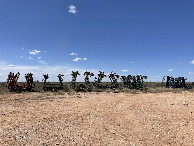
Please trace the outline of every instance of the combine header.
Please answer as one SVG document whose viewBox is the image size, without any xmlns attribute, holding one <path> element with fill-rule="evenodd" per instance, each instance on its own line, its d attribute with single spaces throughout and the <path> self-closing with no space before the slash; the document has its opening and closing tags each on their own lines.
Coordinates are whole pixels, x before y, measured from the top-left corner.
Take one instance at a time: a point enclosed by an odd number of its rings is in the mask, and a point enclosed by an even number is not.
<svg viewBox="0 0 194 146">
<path fill-rule="evenodd" d="M 48 74 L 43 75 L 44 79 L 41 81 L 44 81 L 43 90 L 46 91 L 51 91 L 56 92 L 61 89 L 63 89 L 63 81 L 62 76 L 65 76 L 61 74 L 60 74 L 57 76 L 59 80 L 59 83 L 53 84 L 55 83 L 48 83 L 47 80 L 49 78 Z"/>
<path fill-rule="evenodd" d="M 131 89 L 135 89 L 142 90 L 144 89 L 143 83 L 143 79 L 147 79 L 147 76 L 138 75 L 136 76 L 129 75 L 127 76 L 121 76 L 122 84 L 123 82 L 123 87 Z"/>
<path fill-rule="evenodd" d="M 33 83 L 33 78 L 31 73 L 25 74 L 25 78 L 26 78 L 27 85 L 23 85 L 21 86 L 16 84 L 18 79 L 19 79 L 20 74 L 18 71 L 18 73 L 14 75 L 14 73 L 10 72 L 8 76 L 8 78 L 6 84 L 6 88 L 7 86 L 10 91 L 11 92 L 15 92 L 19 93 L 23 91 L 32 91 L 32 88 L 36 87 L 35 86 Z"/>
</svg>

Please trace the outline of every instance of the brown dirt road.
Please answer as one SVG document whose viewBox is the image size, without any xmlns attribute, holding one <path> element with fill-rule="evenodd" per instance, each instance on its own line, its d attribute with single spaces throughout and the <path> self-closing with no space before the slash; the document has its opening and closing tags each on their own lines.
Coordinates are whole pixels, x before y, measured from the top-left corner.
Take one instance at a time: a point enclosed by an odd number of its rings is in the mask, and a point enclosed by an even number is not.
<svg viewBox="0 0 194 146">
<path fill-rule="evenodd" d="M 172 145 L 176 146 L 181 145 L 189 146 L 194 144 L 194 93 L 142 93 L 138 94 L 122 93 L 108 93 L 103 92 L 99 93 L 40 93 L 0 94 L 0 145 L 35 145 L 115 145 L 158 145 L 156 146 Z"/>
</svg>

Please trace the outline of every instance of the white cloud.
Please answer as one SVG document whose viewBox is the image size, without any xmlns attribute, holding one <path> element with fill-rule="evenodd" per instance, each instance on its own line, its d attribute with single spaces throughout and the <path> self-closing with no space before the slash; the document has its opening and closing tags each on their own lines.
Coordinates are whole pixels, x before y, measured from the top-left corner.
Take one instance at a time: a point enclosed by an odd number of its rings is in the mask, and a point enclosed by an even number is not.
<svg viewBox="0 0 194 146">
<path fill-rule="evenodd" d="M 194 60 L 193 60 L 189 63 L 194 64 Z"/>
<path fill-rule="evenodd" d="M 23 50 L 24 50 L 24 48 L 20 48 Z"/>
<path fill-rule="evenodd" d="M 24 58 L 24 56 L 19 56 L 22 58 Z"/>
<path fill-rule="evenodd" d="M 175 69 L 170 69 L 167 71 L 171 72 Z"/>
<path fill-rule="evenodd" d="M 189 72 L 190 76 L 192 74 L 194 74 L 194 72 Z"/>
<path fill-rule="evenodd" d="M 33 50 L 28 53 L 32 55 L 37 55 L 38 54 L 42 51 L 39 50 Z"/>
<path fill-rule="evenodd" d="M 47 53 L 47 51 L 42 51 L 45 53 Z"/>
<path fill-rule="evenodd" d="M 128 62 L 131 64 L 133 64 L 133 62 Z"/>
<path fill-rule="evenodd" d="M 77 13 L 76 8 L 74 5 L 70 5 L 69 8 L 69 13 L 76 14 Z"/>
<path fill-rule="evenodd" d="M 76 57 L 77 58 L 73 59 L 73 61 L 78 62 L 78 61 L 83 59 Z"/>
<path fill-rule="evenodd" d="M 38 60 L 38 63 L 45 65 L 48 64 L 46 62 L 42 60 Z"/>
<path fill-rule="evenodd" d="M 33 59 L 30 55 L 28 58 L 29 60 L 33 60 Z"/>
<path fill-rule="evenodd" d="M 16 65 L 10 64 L 9 63 L 8 67 L 14 67 Z"/>
<path fill-rule="evenodd" d="M 123 72 L 128 72 L 128 70 L 120 70 Z"/>
<path fill-rule="evenodd" d="M 38 61 L 39 60 L 43 57 L 38 57 Z"/>
<path fill-rule="evenodd" d="M 79 54 L 73 52 L 69 54 L 68 55 L 74 56 L 72 55 L 77 55 Z"/>
<path fill-rule="evenodd" d="M 76 62 L 83 60 L 84 61 L 88 60 L 86 59 L 88 58 L 82 58 L 84 59 L 77 57 L 74 59 L 72 60 Z"/>
</svg>

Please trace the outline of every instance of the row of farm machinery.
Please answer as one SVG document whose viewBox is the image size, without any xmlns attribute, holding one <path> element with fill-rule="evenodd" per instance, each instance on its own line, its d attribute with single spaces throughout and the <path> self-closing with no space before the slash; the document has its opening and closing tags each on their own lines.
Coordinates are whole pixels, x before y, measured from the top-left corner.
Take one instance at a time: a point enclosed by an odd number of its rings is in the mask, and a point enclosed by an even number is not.
<svg viewBox="0 0 194 146">
<path fill-rule="evenodd" d="M 25 75 L 26 80 L 27 84 L 23 85 L 19 85 L 18 86 L 17 81 L 19 78 L 20 74 L 18 71 L 18 73 L 14 75 L 14 73 L 10 72 L 8 76 L 7 83 L 6 81 L 6 86 L 10 91 L 11 92 L 19 92 L 17 93 L 24 91 L 33 91 L 33 89 L 35 86 L 35 84 L 33 84 L 33 74 L 30 73 L 26 74 Z"/>
<path fill-rule="evenodd" d="M 146 90 L 146 88 L 143 83 L 144 83 L 144 79 L 147 79 L 147 76 L 138 75 L 134 76 L 130 75 L 126 76 L 121 76 L 113 72 L 107 75 L 103 74 L 105 73 L 100 71 L 99 72 L 92 83 L 89 78 L 95 75 L 94 74 L 88 71 L 84 72 L 84 81 L 86 82 L 80 83 L 76 81 L 78 76 L 78 75 L 82 75 L 77 71 L 72 71 L 71 77 L 72 75 L 71 87 L 67 87 L 79 92 L 89 92 L 93 91 L 94 88 L 99 89 L 110 89 L 115 90 L 117 89 L 121 90 L 125 88 L 129 89 Z M 6 86 L 9 90 L 11 92 L 17 92 L 19 93 L 23 91 L 34 91 L 33 89 L 35 86 L 33 79 L 33 74 L 31 73 L 25 74 L 26 82 L 28 82 L 24 85 L 19 85 L 18 86 L 17 81 L 19 78 L 20 74 L 19 72 L 14 75 L 14 73 L 10 72 L 7 79 Z M 43 83 L 42 87 L 44 91 L 52 91 L 56 92 L 59 90 L 64 89 L 63 80 L 63 74 L 60 74 L 57 76 L 59 81 L 58 83 L 54 83 L 48 82 L 47 81 L 49 78 L 48 74 L 44 74 L 43 77 Z M 192 87 L 185 83 L 187 79 L 183 77 L 181 77 L 175 78 L 167 76 L 166 78 L 164 75 L 162 83 L 166 80 L 166 88 L 182 88 L 189 89 Z M 102 82 L 103 78 L 106 78 L 104 77 L 108 77 L 110 81 L 109 83 Z"/>
</svg>

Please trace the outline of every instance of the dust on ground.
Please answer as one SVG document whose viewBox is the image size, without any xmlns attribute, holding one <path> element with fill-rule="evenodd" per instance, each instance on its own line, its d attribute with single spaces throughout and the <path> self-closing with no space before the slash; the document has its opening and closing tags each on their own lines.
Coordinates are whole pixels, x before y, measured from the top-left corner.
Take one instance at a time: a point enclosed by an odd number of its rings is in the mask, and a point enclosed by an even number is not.
<svg viewBox="0 0 194 146">
<path fill-rule="evenodd" d="M 108 93 L 104 92 L 80 93 L 53 93 L 49 92 L 47 93 L 34 93 L 8 94 L 10 93 L 0 94 L 0 145 L 75 145 L 158 145 L 183 145 L 188 146 L 194 144 L 194 93 L 190 92 L 178 93 L 141 93 L 137 94 L 125 93 Z"/>
</svg>

